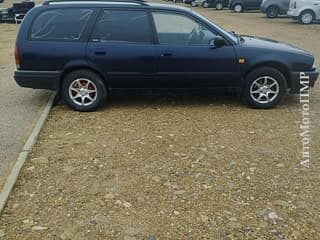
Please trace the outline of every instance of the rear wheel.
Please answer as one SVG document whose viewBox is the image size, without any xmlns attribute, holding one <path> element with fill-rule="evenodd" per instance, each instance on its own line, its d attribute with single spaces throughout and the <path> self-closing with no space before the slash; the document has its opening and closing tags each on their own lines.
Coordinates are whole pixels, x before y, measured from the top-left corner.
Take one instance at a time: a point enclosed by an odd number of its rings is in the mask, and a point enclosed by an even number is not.
<svg viewBox="0 0 320 240">
<path fill-rule="evenodd" d="M 268 18 L 274 18 L 278 17 L 279 13 L 279 11 L 278 7 L 274 6 L 270 6 L 266 11 L 266 14 Z"/>
<path fill-rule="evenodd" d="M 216 5 L 216 10 L 222 10 L 223 8 L 223 3 L 221 2 L 217 2 Z"/>
<path fill-rule="evenodd" d="M 315 17 L 315 16 L 314 12 L 310 10 L 305 10 L 307 11 L 303 11 L 299 16 L 299 22 L 303 24 L 310 24 L 314 21 Z"/>
<path fill-rule="evenodd" d="M 275 107 L 282 100 L 286 93 L 287 86 L 286 79 L 282 73 L 276 69 L 269 67 L 261 67 L 256 69 L 249 73 L 245 79 L 244 89 L 243 94 L 244 99 L 248 105 L 254 108 L 267 109 Z"/>
<path fill-rule="evenodd" d="M 209 8 L 209 3 L 206 1 L 204 1 L 202 5 L 204 8 Z"/>
<path fill-rule="evenodd" d="M 70 107 L 76 110 L 85 112 L 92 111 L 96 110 L 102 103 L 104 103 L 107 95 L 107 91 L 105 85 L 102 80 L 100 76 L 91 71 L 85 70 L 77 70 L 70 73 L 63 79 L 62 86 L 62 95 L 64 99 Z"/>
<path fill-rule="evenodd" d="M 233 7 L 234 12 L 239 13 L 243 11 L 243 6 L 240 4 L 235 4 Z"/>
</svg>

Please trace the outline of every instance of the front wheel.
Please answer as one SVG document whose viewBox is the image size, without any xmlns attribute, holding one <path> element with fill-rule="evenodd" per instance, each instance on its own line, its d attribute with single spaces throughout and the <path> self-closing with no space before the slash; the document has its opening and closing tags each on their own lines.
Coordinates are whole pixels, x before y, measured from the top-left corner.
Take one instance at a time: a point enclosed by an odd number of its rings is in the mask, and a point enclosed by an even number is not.
<svg viewBox="0 0 320 240">
<path fill-rule="evenodd" d="M 77 70 L 70 73 L 63 79 L 62 86 L 62 95 L 64 99 L 70 107 L 78 111 L 84 112 L 93 111 L 97 109 L 101 104 L 105 102 L 106 97 L 107 93 L 106 87 L 102 80 L 100 76 L 93 72 L 86 70 Z"/>
<path fill-rule="evenodd" d="M 239 13 L 243 11 L 243 6 L 240 4 L 235 4 L 233 8 L 234 12 Z"/>
<path fill-rule="evenodd" d="M 206 0 L 205 2 L 203 2 L 202 6 L 205 8 L 209 8 L 209 4 Z"/>
<path fill-rule="evenodd" d="M 218 2 L 216 5 L 216 10 L 222 10 L 223 8 L 223 3 L 222 2 Z"/>
<path fill-rule="evenodd" d="M 243 97 L 247 104 L 254 108 L 263 109 L 269 109 L 275 107 L 284 97 L 286 93 L 287 86 L 286 79 L 282 73 L 276 69 L 269 67 L 263 67 L 255 69 L 246 76 L 245 81 L 243 92 Z"/>
<path fill-rule="evenodd" d="M 310 10 L 305 10 L 307 11 L 303 11 L 299 16 L 299 22 L 303 24 L 311 24 L 315 18 L 315 14 Z"/>
<path fill-rule="evenodd" d="M 274 18 L 278 17 L 279 13 L 279 10 L 276 6 L 272 6 L 270 7 L 266 10 L 266 14 L 268 18 Z"/>
</svg>

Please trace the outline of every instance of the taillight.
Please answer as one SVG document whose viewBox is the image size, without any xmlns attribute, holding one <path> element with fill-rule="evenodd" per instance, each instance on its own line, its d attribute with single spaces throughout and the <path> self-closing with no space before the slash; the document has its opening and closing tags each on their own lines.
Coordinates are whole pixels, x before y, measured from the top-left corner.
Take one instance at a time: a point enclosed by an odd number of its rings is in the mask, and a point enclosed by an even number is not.
<svg viewBox="0 0 320 240">
<path fill-rule="evenodd" d="M 295 1 L 291 1 L 290 4 L 290 8 L 295 9 L 297 8 L 297 2 Z"/>
<path fill-rule="evenodd" d="M 20 68 L 20 64 L 19 55 L 18 48 L 19 47 L 15 46 L 15 57 L 16 67 L 19 68 Z"/>
</svg>

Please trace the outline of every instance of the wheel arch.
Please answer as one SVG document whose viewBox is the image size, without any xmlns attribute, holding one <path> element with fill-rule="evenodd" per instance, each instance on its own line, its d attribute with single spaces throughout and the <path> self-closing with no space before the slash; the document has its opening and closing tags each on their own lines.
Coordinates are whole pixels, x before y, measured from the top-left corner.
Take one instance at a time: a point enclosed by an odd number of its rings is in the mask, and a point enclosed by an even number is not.
<svg viewBox="0 0 320 240">
<path fill-rule="evenodd" d="M 91 65 L 85 64 L 81 63 L 83 64 L 77 63 L 79 64 L 73 64 L 66 67 L 65 67 L 60 76 L 57 89 L 58 94 L 60 95 L 63 79 L 70 73 L 74 71 L 81 70 L 87 70 L 93 72 L 99 76 L 102 80 L 104 83 L 107 90 L 109 90 L 110 85 L 109 84 L 107 80 L 107 76 L 102 73 L 99 69 Z"/>
<path fill-rule="evenodd" d="M 240 0 L 236 0 L 238 1 L 233 1 L 231 7 L 233 9 L 235 5 L 240 4 L 244 9 L 244 2 Z"/>
<path fill-rule="evenodd" d="M 301 10 L 299 14 L 299 19 L 303 13 L 308 12 L 313 12 L 311 13 L 315 16 L 313 17 L 316 17 L 316 12 L 312 9 L 308 8 L 304 8 L 306 9 Z"/>
<path fill-rule="evenodd" d="M 272 7 L 274 7 L 278 9 L 280 13 L 280 6 L 274 3 L 273 3 L 271 4 L 266 8 L 266 12 Z"/>
<path fill-rule="evenodd" d="M 244 85 L 244 83 L 245 79 L 249 73 L 258 68 L 263 67 L 269 67 L 273 68 L 277 70 L 283 74 L 286 80 L 287 86 L 287 88 L 291 88 L 291 77 L 289 67 L 287 66 L 283 63 L 274 61 L 268 61 L 264 62 L 261 62 L 254 65 L 245 71 L 242 78 L 243 80 L 241 88 L 241 92 L 242 92 Z"/>
</svg>

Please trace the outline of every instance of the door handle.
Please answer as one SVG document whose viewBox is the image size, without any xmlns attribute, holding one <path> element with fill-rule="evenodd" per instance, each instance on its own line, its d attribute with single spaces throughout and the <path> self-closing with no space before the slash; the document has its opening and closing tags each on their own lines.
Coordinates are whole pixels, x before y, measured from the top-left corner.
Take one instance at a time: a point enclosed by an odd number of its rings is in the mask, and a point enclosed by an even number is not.
<svg viewBox="0 0 320 240">
<path fill-rule="evenodd" d="M 95 51 L 95 55 L 106 55 L 106 52 L 104 51 Z"/>
<path fill-rule="evenodd" d="M 165 53 L 161 54 L 161 57 L 165 57 L 172 56 L 172 53 Z"/>
</svg>

